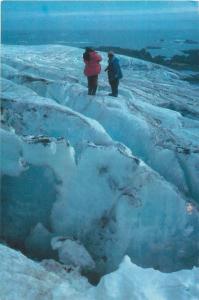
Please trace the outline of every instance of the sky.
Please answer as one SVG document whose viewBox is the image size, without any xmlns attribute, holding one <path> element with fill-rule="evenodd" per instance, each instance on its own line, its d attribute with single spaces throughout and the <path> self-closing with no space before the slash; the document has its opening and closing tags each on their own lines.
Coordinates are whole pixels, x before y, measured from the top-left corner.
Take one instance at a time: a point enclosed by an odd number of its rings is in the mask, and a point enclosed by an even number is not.
<svg viewBox="0 0 199 300">
<path fill-rule="evenodd" d="M 103 2 L 104 0 L 62 0 L 63 3 L 63 1 L 68 2 L 86 2 L 84 1 L 94 2 L 98 1 L 99 2 Z M 163 2 L 167 2 L 169 0 L 130 0 L 132 2 L 144 2 L 142 1 L 149 2 L 155 2 L 159 1 Z M 27 1 L 25 2 L 30 1 L 32 1 L 33 0 L 0 0 L 0 2 L 9 2 L 24 1 L 22 2 Z M 199 2 L 199 0 L 191 0 L 193 1 L 185 0 L 172 0 L 170 1 L 176 2 L 180 1 L 180 2 L 184 1 L 182 2 Z M 112 1 L 117 2 L 115 1 L 129 2 L 129 0 L 105 0 L 107 2 L 114 2 Z M 49 0 L 34 0 L 34 1 L 45 2 L 49 2 L 49 1 Z M 54 2 L 60 2 L 60 0 L 50 0 L 51 1 Z"/>
<path fill-rule="evenodd" d="M 2 26 L 4 30 L 10 30 L 14 29 L 23 30 L 24 28 L 35 29 L 40 27 L 41 29 L 54 28 L 61 28 L 63 25 L 74 29 L 78 27 L 82 21 L 85 27 L 103 27 L 109 20 L 113 20 L 115 26 L 118 28 L 122 26 L 126 27 L 130 26 L 128 19 L 138 20 L 138 26 L 141 21 L 145 19 L 153 19 L 155 25 L 157 17 L 159 22 L 164 22 L 167 17 L 167 21 L 175 15 L 176 20 L 183 17 L 187 21 L 194 22 L 194 18 L 197 18 L 197 5 L 193 2 L 176 2 L 164 1 L 164 3 L 147 1 L 112 1 L 80 1 L 76 2 L 64 1 L 59 2 L 57 1 L 22 1 L 6 1 L 2 3 Z M 117 24 L 116 18 L 120 15 L 120 24 Z"/>
</svg>

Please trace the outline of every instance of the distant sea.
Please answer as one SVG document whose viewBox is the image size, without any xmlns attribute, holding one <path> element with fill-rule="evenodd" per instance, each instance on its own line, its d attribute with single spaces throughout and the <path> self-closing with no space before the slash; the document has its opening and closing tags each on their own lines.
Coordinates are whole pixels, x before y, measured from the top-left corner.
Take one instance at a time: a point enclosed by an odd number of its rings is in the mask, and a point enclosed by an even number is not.
<svg viewBox="0 0 199 300">
<path fill-rule="evenodd" d="M 199 49 L 199 8 L 197 3 L 192 1 L 137 1 L 125 2 L 119 1 L 85 2 L 81 3 L 61 1 L 8 1 L 2 3 L 2 44 L 36 45 L 43 44 L 59 44 L 79 47 L 90 46 L 96 47 L 101 46 L 113 46 L 138 50 L 146 47 L 152 55 L 163 55 L 169 57 L 179 53 L 183 50 L 195 49 Z"/>
</svg>

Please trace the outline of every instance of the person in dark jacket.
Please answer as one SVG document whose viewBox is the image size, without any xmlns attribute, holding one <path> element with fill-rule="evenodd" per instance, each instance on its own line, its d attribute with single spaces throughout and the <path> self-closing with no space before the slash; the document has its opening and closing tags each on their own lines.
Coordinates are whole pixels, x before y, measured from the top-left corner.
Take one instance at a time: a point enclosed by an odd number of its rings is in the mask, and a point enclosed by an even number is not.
<svg viewBox="0 0 199 300">
<path fill-rule="evenodd" d="M 119 62 L 119 60 L 117 59 L 112 51 L 111 50 L 108 54 L 108 65 L 105 71 L 108 71 L 108 77 L 109 83 L 111 87 L 112 93 L 108 95 L 115 97 L 119 96 L 118 95 L 118 88 L 120 79 L 123 77 L 121 69 Z"/>
<path fill-rule="evenodd" d="M 83 55 L 83 59 L 85 64 L 84 73 L 88 80 L 88 95 L 95 95 L 97 90 L 98 82 L 98 76 L 101 71 L 100 61 L 102 60 L 102 57 L 95 51 L 91 48 L 86 48 L 86 50 Z"/>
</svg>

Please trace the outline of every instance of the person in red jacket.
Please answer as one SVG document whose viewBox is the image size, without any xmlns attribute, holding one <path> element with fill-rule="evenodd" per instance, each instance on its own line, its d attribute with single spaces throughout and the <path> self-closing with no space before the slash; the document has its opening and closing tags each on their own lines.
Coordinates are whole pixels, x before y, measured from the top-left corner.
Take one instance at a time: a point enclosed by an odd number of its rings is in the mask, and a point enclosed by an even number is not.
<svg viewBox="0 0 199 300">
<path fill-rule="evenodd" d="M 98 76 L 101 71 L 101 67 L 100 62 L 102 59 L 102 57 L 95 51 L 91 48 L 86 48 L 86 49 L 83 55 L 83 59 L 85 64 L 84 73 L 88 80 L 88 95 L 95 95 L 97 90 L 98 82 Z"/>
</svg>

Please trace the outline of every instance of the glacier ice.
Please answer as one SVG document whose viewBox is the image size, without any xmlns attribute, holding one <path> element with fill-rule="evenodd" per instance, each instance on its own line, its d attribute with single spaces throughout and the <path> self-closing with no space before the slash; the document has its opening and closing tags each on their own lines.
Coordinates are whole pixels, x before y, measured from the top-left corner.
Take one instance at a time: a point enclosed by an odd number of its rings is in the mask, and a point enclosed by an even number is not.
<svg viewBox="0 0 199 300">
<path fill-rule="evenodd" d="M 42 223 L 37 223 L 33 229 L 31 228 L 30 232 L 29 232 L 27 237 L 25 240 L 25 246 L 26 252 L 30 257 L 34 257 L 41 260 L 42 259 L 49 259 L 53 257 L 54 259 L 58 259 L 58 255 L 54 252 L 51 246 L 51 241 L 54 236 L 55 238 L 55 234 L 51 233 Z"/>
<path fill-rule="evenodd" d="M 74 300 L 81 299 L 81 297 L 87 289 L 89 290 L 90 286 L 85 278 L 82 277 L 74 271 L 69 273 L 65 271 L 65 267 L 53 261 L 45 261 L 40 264 L 27 258 L 19 252 L 18 252 L 0 244 L 0 258 L 1 262 L 0 267 L 0 294 L 2 299 L 9 300 L 27 299 L 27 300 L 68 299 Z M 82 299 L 86 299 L 83 296 Z"/>
<path fill-rule="evenodd" d="M 199 133 L 198 88 L 183 81 L 181 74 L 161 66 L 131 58 L 120 56 L 125 80 L 121 82 L 120 95 L 117 100 L 106 96 L 109 88 L 104 74 L 101 75 L 98 95 L 94 98 L 86 95 L 86 81 L 82 74 L 81 49 L 61 46 L 2 46 L 2 94 L 1 139 L 2 143 L 1 156 L 2 191 L 1 208 L 1 237 L 12 246 L 20 249 L 32 257 L 39 259 L 48 258 L 57 259 L 57 253 L 51 249 L 50 240 L 57 236 L 66 236 L 73 240 L 79 240 L 92 257 L 96 265 L 95 271 L 101 275 L 116 270 L 124 255 L 128 255 L 133 262 L 143 267 L 151 267 L 168 272 L 192 267 L 199 264 L 199 215 L 198 211 L 199 195 L 199 187 L 197 183 L 199 176 Z"/>
<path fill-rule="evenodd" d="M 37 300 L 60 300 L 64 299 L 77 300 L 122 300 L 127 299 L 131 300 L 135 299 L 140 300 L 167 300 L 171 299 L 180 300 L 194 300 L 198 299 L 199 287 L 199 271 L 197 267 L 191 270 L 185 270 L 172 273 L 162 273 L 153 269 L 143 269 L 132 263 L 128 256 L 125 257 L 118 269 L 114 272 L 104 276 L 96 287 L 91 286 L 85 278 L 81 276 L 77 271 L 72 269 L 53 260 L 45 260 L 40 263 L 30 260 L 21 253 L 0 244 L 0 258 L 1 262 L 0 267 L 0 294 L 3 300 L 16 300 L 20 299 Z"/>
<path fill-rule="evenodd" d="M 198 228 L 199 222 L 198 213 L 195 208 L 191 215 L 187 212 L 186 198 L 172 186 L 138 159 L 126 152 L 124 146 L 115 145 L 101 146 L 88 143 L 81 152 L 78 162 L 75 161 L 75 149 L 63 140 L 45 137 L 25 137 L 21 138 L 15 134 L 1 129 L 2 139 L 4 146 L 2 153 L 6 158 L 3 163 L 2 192 L 2 225 L 3 237 L 12 244 L 23 248 L 26 240 L 34 227 L 40 222 L 51 232 L 59 235 L 68 236 L 80 240 L 86 247 L 97 264 L 97 269 L 102 273 L 115 269 L 125 253 L 131 256 L 136 263 L 146 266 L 155 266 L 163 270 L 171 270 L 174 266 L 178 269 L 185 265 L 190 266 L 191 262 L 197 264 L 198 238 Z M 13 136 L 12 146 L 18 152 L 9 154 L 10 140 Z M 187 235 L 183 233 L 190 225 L 195 229 Z M 10 167 L 12 158 L 15 166 L 15 173 L 11 174 Z M 56 152 L 52 151 L 51 142 L 56 143 Z M 21 156 L 25 163 L 23 170 L 20 162 Z M 26 192 L 31 190 L 32 184 L 36 187 L 32 193 Z M 183 248 L 184 254 L 181 258 L 179 254 Z M 22 187 L 26 181 L 26 190 Z M 192 262 L 188 260 L 192 257 Z"/>
<path fill-rule="evenodd" d="M 194 269 L 191 271 L 183 271 L 166 274 L 150 269 L 143 269 L 131 263 L 130 258 L 126 256 L 117 271 L 104 276 L 96 289 L 95 296 L 95 300 L 102 299 L 118 300 L 127 299 L 163 300 L 170 299 L 180 300 L 197 299 L 199 291 L 198 276 L 198 269 Z"/>
<path fill-rule="evenodd" d="M 112 138 L 123 143 L 131 149 L 133 153 L 141 158 L 149 165 L 163 176 L 166 180 L 175 184 L 183 192 L 198 202 L 199 196 L 198 185 L 189 180 L 189 175 L 195 178 L 199 177 L 198 164 L 198 147 L 199 131 L 198 88 L 193 86 L 181 80 L 182 76 L 176 72 L 161 66 L 131 58 L 121 57 L 121 63 L 125 73 L 125 82 L 121 87 L 121 96 L 118 100 L 107 98 L 105 92 L 108 88 L 104 74 L 102 74 L 100 84 L 100 95 L 96 97 L 94 101 L 86 95 L 85 79 L 83 82 L 82 71 L 83 65 L 77 57 L 81 57 L 80 49 L 60 46 L 52 46 L 50 50 L 38 45 L 34 50 L 34 62 L 30 61 L 33 49 L 29 50 L 25 47 L 20 47 L 24 59 L 13 59 L 13 53 L 17 49 L 12 47 L 3 55 L 4 65 L 18 69 L 18 75 L 13 74 L 11 81 L 23 86 L 47 99 L 53 99 L 57 102 L 100 122 Z M 19 123 L 19 117 L 15 116 L 13 121 Z M 58 61 L 55 52 L 62 59 Z M 190 173 L 189 167 L 190 160 L 192 165 Z M 46 55 L 48 55 L 48 66 L 46 62 Z M 165 164 L 160 164 L 159 161 L 165 161 Z M 26 78 L 32 76 L 31 80 Z M 39 64 L 36 64 L 38 58 Z"/>
<path fill-rule="evenodd" d="M 63 237 L 59 236 L 61 237 L 56 237 L 52 238 L 51 243 L 51 245 L 53 250 L 58 250 L 59 258 L 60 262 L 64 263 L 66 265 L 71 265 L 77 267 L 79 267 L 81 270 L 86 269 L 84 270 L 94 269 L 95 267 L 95 263 L 90 255 L 83 245 L 78 241 L 72 240 L 71 238 Z"/>
</svg>

